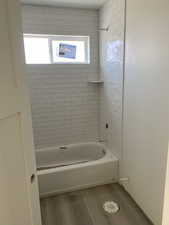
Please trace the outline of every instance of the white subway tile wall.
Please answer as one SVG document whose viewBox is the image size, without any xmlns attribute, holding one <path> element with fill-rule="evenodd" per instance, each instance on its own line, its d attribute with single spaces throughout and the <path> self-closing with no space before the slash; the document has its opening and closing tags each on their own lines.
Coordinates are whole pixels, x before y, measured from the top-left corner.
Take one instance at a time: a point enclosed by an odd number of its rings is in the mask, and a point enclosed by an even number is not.
<svg viewBox="0 0 169 225">
<path fill-rule="evenodd" d="M 79 35 L 89 35 L 91 39 L 91 65 L 27 65 L 27 76 L 30 86 L 32 106 L 33 125 L 36 148 L 60 145 L 79 142 L 96 141 L 99 139 L 107 140 L 107 144 L 117 157 L 121 158 L 122 126 L 122 104 L 123 82 L 123 55 L 124 33 L 124 10 L 125 4 L 124 0 L 109 0 L 99 11 L 91 10 L 27 6 L 23 6 L 23 27 L 24 33 L 42 34 Z M 96 80 L 100 78 L 104 80 L 104 86 L 90 85 L 86 82 L 89 80 Z M 98 32 L 97 30 L 99 26 L 103 28 L 108 26 L 110 24 L 110 32 Z M 100 33 L 100 67 L 99 62 L 99 33 Z M 109 125 L 109 129 L 104 129 L 107 122 Z"/>
<path fill-rule="evenodd" d="M 106 140 L 109 147 L 113 152 L 116 157 L 121 158 L 122 142 L 122 107 L 123 85 L 123 67 L 124 45 L 124 23 L 125 1 L 123 0 L 109 0 L 100 10 L 100 27 L 107 28 L 105 27 L 109 26 L 109 32 L 100 32 L 100 69 L 101 79 L 104 80 L 104 86 L 100 90 L 100 134 L 102 139 Z M 109 125 L 109 129 L 104 128 L 106 123 L 110 124 Z"/>
<path fill-rule="evenodd" d="M 30 88 L 32 108 L 32 113 L 34 134 L 35 146 L 37 148 L 62 145 L 79 142 L 96 141 L 99 139 L 99 90 L 97 86 L 87 84 L 88 79 L 97 79 L 99 75 L 99 71 L 98 34 L 97 30 L 98 26 L 98 12 L 94 10 L 71 9 L 29 6 L 23 6 L 23 29 L 24 33 L 39 34 L 72 35 L 89 35 L 91 39 L 91 65 L 27 65 L 27 78 Z"/>
</svg>

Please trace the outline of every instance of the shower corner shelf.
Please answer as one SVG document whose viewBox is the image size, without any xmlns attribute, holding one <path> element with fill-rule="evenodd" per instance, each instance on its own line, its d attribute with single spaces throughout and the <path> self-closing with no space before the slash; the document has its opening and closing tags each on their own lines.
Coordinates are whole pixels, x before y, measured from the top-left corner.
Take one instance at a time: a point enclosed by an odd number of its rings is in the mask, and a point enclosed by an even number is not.
<svg viewBox="0 0 169 225">
<path fill-rule="evenodd" d="M 88 83 L 91 84 L 96 84 L 101 85 L 99 84 L 104 84 L 104 81 L 102 80 L 88 80 Z"/>
</svg>

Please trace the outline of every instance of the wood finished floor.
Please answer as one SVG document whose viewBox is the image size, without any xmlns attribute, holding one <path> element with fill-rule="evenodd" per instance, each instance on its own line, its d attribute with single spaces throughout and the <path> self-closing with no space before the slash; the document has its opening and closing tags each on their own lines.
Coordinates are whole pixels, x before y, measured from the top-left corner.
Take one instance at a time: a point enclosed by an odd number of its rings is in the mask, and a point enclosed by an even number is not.
<svg viewBox="0 0 169 225">
<path fill-rule="evenodd" d="M 117 184 L 109 184 L 111 185 L 106 185 L 75 192 L 59 195 L 41 200 L 42 221 L 43 225 L 153 225 L 145 216 L 142 212 L 137 206 L 126 192 Z M 103 204 L 107 201 L 114 201 L 119 204 L 120 208 L 119 212 L 115 214 L 110 214 L 106 213 L 103 209 Z"/>
</svg>

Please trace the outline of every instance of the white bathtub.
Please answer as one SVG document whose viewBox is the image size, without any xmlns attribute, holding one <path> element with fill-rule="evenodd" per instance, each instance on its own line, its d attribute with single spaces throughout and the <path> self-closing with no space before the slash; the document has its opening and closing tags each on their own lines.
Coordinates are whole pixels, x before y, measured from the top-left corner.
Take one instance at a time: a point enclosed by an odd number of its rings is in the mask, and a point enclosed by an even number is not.
<svg viewBox="0 0 169 225">
<path fill-rule="evenodd" d="M 75 190 L 98 185 L 103 184 L 115 182 L 117 178 L 118 161 L 104 145 L 99 143 L 95 143 L 91 143 L 73 144 L 71 145 L 51 148 L 41 149 L 36 152 L 38 180 L 39 182 L 40 196 L 43 197 L 56 194 Z"/>
</svg>

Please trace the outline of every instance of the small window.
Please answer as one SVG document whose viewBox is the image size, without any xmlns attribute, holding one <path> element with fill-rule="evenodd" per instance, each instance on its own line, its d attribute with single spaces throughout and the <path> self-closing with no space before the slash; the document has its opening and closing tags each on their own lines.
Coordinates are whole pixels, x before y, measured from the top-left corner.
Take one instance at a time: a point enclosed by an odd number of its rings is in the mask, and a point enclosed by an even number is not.
<svg viewBox="0 0 169 225">
<path fill-rule="evenodd" d="M 49 47 L 48 38 L 38 37 L 29 36 L 25 36 L 24 39 L 25 50 L 26 62 L 28 64 L 49 64 L 50 62 L 50 58 Z"/>
<path fill-rule="evenodd" d="M 52 36 L 46 35 L 35 35 L 25 34 L 24 36 L 25 56 L 27 65 L 28 64 L 88 64 L 90 63 L 89 42 L 89 37 L 87 36 L 58 36 L 50 35 Z"/>
</svg>

